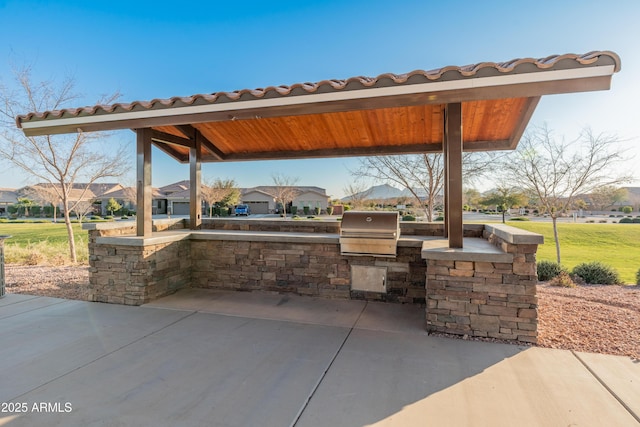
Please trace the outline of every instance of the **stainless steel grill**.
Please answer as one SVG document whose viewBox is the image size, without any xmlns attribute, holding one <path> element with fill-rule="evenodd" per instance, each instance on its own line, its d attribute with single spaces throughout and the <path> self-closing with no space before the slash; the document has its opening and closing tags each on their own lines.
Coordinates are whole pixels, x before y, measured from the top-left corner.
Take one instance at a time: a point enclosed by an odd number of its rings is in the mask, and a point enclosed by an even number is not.
<svg viewBox="0 0 640 427">
<path fill-rule="evenodd" d="M 346 255 L 379 256 L 395 257 L 397 253 L 397 243 L 400 233 L 398 212 L 372 212 L 348 211 L 343 214 L 340 231 L 340 238 L 341 254 Z"/>
</svg>

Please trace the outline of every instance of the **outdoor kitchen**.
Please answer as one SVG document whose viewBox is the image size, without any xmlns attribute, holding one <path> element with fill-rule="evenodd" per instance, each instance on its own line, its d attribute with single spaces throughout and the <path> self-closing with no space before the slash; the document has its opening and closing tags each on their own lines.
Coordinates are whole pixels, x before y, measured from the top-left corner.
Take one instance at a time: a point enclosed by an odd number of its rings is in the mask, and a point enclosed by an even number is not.
<svg viewBox="0 0 640 427">
<path fill-rule="evenodd" d="M 202 230 L 190 230 L 188 221 L 179 219 L 154 221 L 155 234 L 149 238 L 134 236 L 135 224 L 111 223 L 86 224 L 90 237 L 90 300 L 117 304 L 140 305 L 188 287 L 223 290 L 289 293 L 314 297 L 351 299 L 416 304 L 426 307 L 425 324 L 428 331 L 535 342 L 537 321 L 535 254 L 541 236 L 503 225 L 467 224 L 464 229 L 465 249 L 451 250 L 443 236 L 443 224 L 432 223 L 400 222 L 396 212 L 346 212 L 342 221 L 259 220 L 247 219 L 203 219 Z"/>
</svg>

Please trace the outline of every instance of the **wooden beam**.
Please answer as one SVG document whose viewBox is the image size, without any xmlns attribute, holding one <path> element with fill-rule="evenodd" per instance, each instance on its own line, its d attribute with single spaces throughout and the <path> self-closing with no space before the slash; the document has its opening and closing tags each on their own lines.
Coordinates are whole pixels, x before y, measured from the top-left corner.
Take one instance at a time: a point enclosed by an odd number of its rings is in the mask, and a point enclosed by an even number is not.
<svg viewBox="0 0 640 427">
<path fill-rule="evenodd" d="M 137 236 L 146 237 L 150 237 L 152 233 L 152 194 L 151 171 L 151 155 L 152 133 L 150 128 L 136 129 L 137 137 L 137 209 L 136 226 Z"/>
<path fill-rule="evenodd" d="M 463 210 L 462 197 L 462 110 L 461 103 L 446 104 L 445 111 L 445 136 L 444 141 L 445 163 L 446 187 L 446 200 L 447 232 L 450 248 L 463 248 L 463 219 L 462 214 Z"/>
<path fill-rule="evenodd" d="M 191 125 L 187 124 L 188 125 L 179 125 L 175 126 L 179 131 L 185 135 L 185 137 L 189 138 L 194 141 L 199 138 L 201 142 L 201 146 L 211 154 L 206 158 L 211 158 L 215 161 L 221 161 L 225 160 L 225 156 L 223 152 L 211 141 L 203 135 L 198 129 Z"/>
<path fill-rule="evenodd" d="M 177 129 L 188 139 L 194 141 L 195 141 L 195 133 L 196 129 L 190 124 L 186 123 L 188 124 L 180 124 L 173 126 Z"/>
<path fill-rule="evenodd" d="M 509 149 L 515 149 L 523 134 L 530 120 L 533 115 L 538 104 L 541 98 L 540 96 L 536 97 L 532 97 L 527 99 L 527 104 L 523 113 L 519 120 L 518 125 L 512 133 L 509 143 Z"/>
<path fill-rule="evenodd" d="M 207 138 L 198 131 L 197 132 L 197 137 L 201 142 L 201 146 L 210 153 L 210 157 L 214 158 L 217 161 L 222 161 L 226 160 L 226 155 L 214 144 Z"/>
<path fill-rule="evenodd" d="M 194 143 L 193 140 L 188 139 L 177 136 L 156 130 L 152 130 L 152 138 L 154 142 L 161 142 L 167 144 L 173 144 L 190 148 L 192 147 Z"/>
<path fill-rule="evenodd" d="M 271 152 L 256 152 L 229 154 L 225 156 L 224 161 L 230 161 L 267 160 L 279 160 L 309 158 L 323 158 L 363 156 L 374 155 L 372 156 L 399 154 L 421 154 L 442 151 L 442 143 L 429 144 L 419 143 L 421 144 L 399 145 L 350 148 L 349 149 L 333 148 L 310 150 L 290 150 Z M 218 161 L 210 156 L 205 156 L 202 161 L 213 162 Z"/>
<path fill-rule="evenodd" d="M 181 153 L 173 148 L 171 144 L 167 144 L 162 142 L 155 141 L 155 146 L 161 150 L 181 163 L 185 163 L 189 161 L 189 156 L 185 154 Z"/>
<path fill-rule="evenodd" d="M 195 230 L 200 229 L 202 220 L 201 215 L 202 204 L 201 191 L 201 139 L 197 132 L 195 138 L 194 147 L 190 148 L 190 152 L 189 156 L 190 162 L 190 229 Z"/>
</svg>

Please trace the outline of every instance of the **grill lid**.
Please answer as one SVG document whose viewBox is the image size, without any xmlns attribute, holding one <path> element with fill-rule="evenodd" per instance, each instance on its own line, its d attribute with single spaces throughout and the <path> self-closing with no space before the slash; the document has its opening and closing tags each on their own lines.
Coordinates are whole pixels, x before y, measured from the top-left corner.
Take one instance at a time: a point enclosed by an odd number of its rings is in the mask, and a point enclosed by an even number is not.
<svg viewBox="0 0 640 427">
<path fill-rule="evenodd" d="M 397 250 L 397 242 L 400 233 L 398 212 L 367 212 L 349 211 L 344 213 L 341 224 L 340 235 L 341 254 L 346 255 L 375 256 L 380 256 L 395 257 Z"/>
<path fill-rule="evenodd" d="M 397 240 L 399 236 L 399 213 L 382 211 L 378 212 L 347 211 L 343 215 L 340 233 L 341 237 L 347 237 L 380 238 Z"/>
</svg>

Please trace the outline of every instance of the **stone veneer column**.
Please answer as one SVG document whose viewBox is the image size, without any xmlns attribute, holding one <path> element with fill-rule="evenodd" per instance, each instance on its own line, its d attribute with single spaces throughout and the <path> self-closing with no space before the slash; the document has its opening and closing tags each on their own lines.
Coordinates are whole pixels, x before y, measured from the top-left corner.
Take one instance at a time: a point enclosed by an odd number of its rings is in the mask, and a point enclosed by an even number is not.
<svg viewBox="0 0 640 427">
<path fill-rule="evenodd" d="M 88 300 L 92 301 L 130 305 L 140 305 L 190 285 L 191 274 L 190 244 L 186 233 L 167 234 L 145 237 L 134 236 L 135 225 L 124 226 L 118 223 L 86 224 L 89 234 L 89 275 Z M 182 221 L 174 222 L 165 221 L 154 223 L 154 230 L 184 227 Z"/>
<path fill-rule="evenodd" d="M 537 339 L 536 253 L 538 244 L 543 242 L 542 236 L 503 225 L 485 225 L 484 239 L 465 239 L 465 249 L 455 251 L 444 246 L 443 241 L 434 240 L 423 245 L 422 255 L 427 261 L 426 286 L 426 323 L 428 331 L 504 339 L 535 343 Z"/>
</svg>

